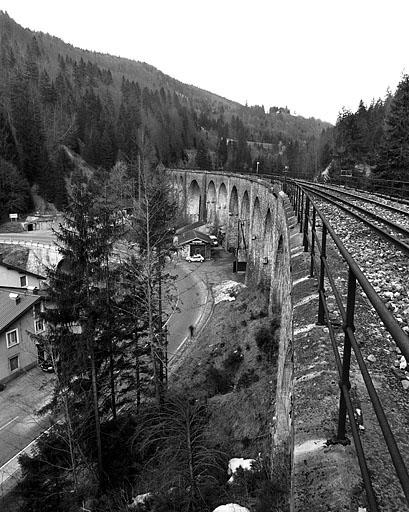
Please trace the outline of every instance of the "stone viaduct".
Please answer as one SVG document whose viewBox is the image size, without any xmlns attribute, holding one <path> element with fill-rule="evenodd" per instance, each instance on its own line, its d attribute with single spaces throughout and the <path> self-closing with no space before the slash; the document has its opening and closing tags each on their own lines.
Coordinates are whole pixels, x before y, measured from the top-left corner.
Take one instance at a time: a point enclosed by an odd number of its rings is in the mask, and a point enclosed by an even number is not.
<svg viewBox="0 0 409 512">
<path fill-rule="evenodd" d="M 280 187 L 253 176 L 188 170 L 171 170 L 174 191 L 181 207 L 192 222 L 203 220 L 217 226 L 225 236 L 224 244 L 227 250 L 232 250 L 236 253 L 238 262 L 246 262 L 246 282 L 261 286 L 268 291 L 270 299 L 270 310 L 281 311 L 281 326 L 277 376 L 276 413 L 273 429 L 273 436 L 276 447 L 282 450 L 283 445 L 291 451 L 291 398 L 292 366 L 292 309 L 291 294 L 292 286 L 291 275 L 290 230 L 288 224 L 286 210 L 286 196 L 280 191 Z"/>
<path fill-rule="evenodd" d="M 227 250 L 235 250 L 239 262 L 247 263 L 246 282 L 262 283 L 271 288 L 271 299 L 282 301 L 285 269 L 289 269 L 288 231 L 283 202 L 279 188 L 273 186 L 265 180 L 234 174 L 186 170 L 172 170 L 173 184 L 180 206 L 192 222 L 202 220 L 217 226 L 225 236 L 225 245 Z"/>
</svg>

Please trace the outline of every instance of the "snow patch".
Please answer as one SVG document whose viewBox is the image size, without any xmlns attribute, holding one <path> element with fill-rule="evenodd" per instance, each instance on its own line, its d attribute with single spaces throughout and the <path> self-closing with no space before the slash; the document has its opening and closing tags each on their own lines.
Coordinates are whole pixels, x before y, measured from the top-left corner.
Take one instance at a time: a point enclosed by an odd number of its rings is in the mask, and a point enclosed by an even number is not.
<svg viewBox="0 0 409 512">
<path fill-rule="evenodd" d="M 312 294 L 308 296 L 303 298 L 298 302 L 294 305 L 294 308 L 302 306 L 307 304 L 313 300 L 317 299 L 319 296 L 319 294 L 317 292 L 316 294 Z"/>
<path fill-rule="evenodd" d="M 217 304 L 223 301 L 234 301 L 238 292 L 245 287 L 245 285 L 231 280 L 227 280 L 218 285 L 213 286 L 214 303 Z"/>
<path fill-rule="evenodd" d="M 294 331 L 294 336 L 299 336 L 297 335 L 305 334 L 309 332 L 314 328 L 316 327 L 316 326 L 315 322 L 314 324 L 309 324 L 305 326 L 297 328 Z"/>
<path fill-rule="evenodd" d="M 148 492 L 148 493 L 138 495 L 132 498 L 132 502 L 128 505 L 128 508 L 132 509 L 138 507 L 139 505 L 143 505 L 152 497 L 152 493 Z"/>
<path fill-rule="evenodd" d="M 306 281 L 310 279 L 309 276 L 306 276 L 302 277 L 294 281 L 293 282 L 293 287 L 301 283 L 302 282 Z"/>
<path fill-rule="evenodd" d="M 327 445 L 327 440 L 325 439 L 318 439 L 316 440 L 310 440 L 305 442 L 300 445 L 296 446 L 294 452 L 295 457 L 298 457 L 302 455 L 306 455 L 307 454 L 326 447 Z"/>
<path fill-rule="evenodd" d="M 213 512 L 250 512 L 249 509 L 248 509 L 237 504 L 232 503 L 228 503 L 230 504 L 222 505 L 216 508 Z"/>
<path fill-rule="evenodd" d="M 229 478 L 228 483 L 233 483 L 234 479 L 234 475 L 235 473 L 240 467 L 245 470 L 252 470 L 252 465 L 255 461 L 255 459 L 233 458 L 229 460 L 228 467 L 228 475 L 231 475 L 230 480 Z"/>
</svg>

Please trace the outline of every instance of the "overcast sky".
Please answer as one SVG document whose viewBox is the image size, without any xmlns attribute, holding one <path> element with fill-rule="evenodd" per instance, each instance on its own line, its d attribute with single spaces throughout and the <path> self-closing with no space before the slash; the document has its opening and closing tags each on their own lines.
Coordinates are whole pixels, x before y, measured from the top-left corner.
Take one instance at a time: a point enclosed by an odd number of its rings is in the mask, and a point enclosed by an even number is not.
<svg viewBox="0 0 409 512">
<path fill-rule="evenodd" d="M 267 110 L 271 106 L 288 106 L 292 112 L 308 117 L 312 116 L 335 123 L 338 112 L 344 106 L 355 111 L 361 98 L 368 104 L 372 98 L 384 97 L 388 86 L 393 92 L 403 73 L 409 69 L 409 35 L 408 24 L 409 2 L 404 0 L 140 0 L 0 0 L 0 8 L 25 27 L 50 33 L 75 46 L 147 62 L 180 81 L 195 85 L 241 103 L 264 105 Z"/>
</svg>

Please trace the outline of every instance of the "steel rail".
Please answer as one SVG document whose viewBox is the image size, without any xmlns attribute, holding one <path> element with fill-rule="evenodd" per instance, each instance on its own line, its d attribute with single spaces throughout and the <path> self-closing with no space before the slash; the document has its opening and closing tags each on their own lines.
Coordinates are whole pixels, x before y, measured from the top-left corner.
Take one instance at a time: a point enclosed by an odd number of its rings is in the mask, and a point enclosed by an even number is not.
<svg viewBox="0 0 409 512">
<path fill-rule="evenodd" d="M 321 191 L 319 192 L 314 189 L 315 185 L 308 185 L 303 187 L 315 194 L 320 194 L 325 197 L 327 196 L 335 201 L 338 201 L 352 207 L 356 209 L 365 215 L 367 215 L 377 221 L 386 225 L 392 229 L 396 230 L 404 236 L 409 237 L 409 230 L 403 226 L 387 219 L 385 219 L 380 216 L 361 206 L 354 204 L 347 200 L 330 193 Z M 377 203 L 381 208 L 384 205 L 380 205 Z"/>
<path fill-rule="evenodd" d="M 309 186 L 319 187 L 321 189 L 328 190 L 332 192 L 339 193 L 349 196 L 355 199 L 363 201 L 369 203 L 374 204 L 379 207 L 389 210 L 400 215 L 409 217 L 409 211 L 403 210 L 395 206 L 382 203 L 373 199 L 366 197 L 360 196 L 359 194 L 347 191 L 345 189 L 339 190 L 341 189 L 336 189 L 332 186 L 321 184 L 316 183 L 312 184 L 303 180 L 295 180 L 296 182 L 300 182 Z"/>
<path fill-rule="evenodd" d="M 409 244 L 397 238 L 383 229 L 369 221 L 360 215 L 352 211 L 338 202 L 346 204 L 350 207 L 354 208 L 373 218 L 379 222 L 387 225 L 391 228 L 399 232 L 403 235 L 409 238 L 409 230 L 408 230 L 397 224 L 382 218 L 371 212 L 340 198 L 334 198 L 327 193 L 319 192 L 308 186 L 307 187 L 301 186 L 304 188 L 325 201 L 329 202 L 346 212 L 350 216 L 354 217 L 375 231 L 381 236 L 398 247 L 398 248 L 409 255 Z"/>
<path fill-rule="evenodd" d="M 356 262 L 344 246 L 324 215 L 322 214 L 312 198 L 310 198 L 311 204 L 316 210 L 318 215 L 329 233 L 333 239 L 341 255 L 352 269 L 360 285 L 374 308 L 377 312 L 388 331 L 392 336 L 405 357 L 409 362 L 409 338 L 401 328 L 399 324 L 393 315 L 386 307 L 383 301 L 378 295 Z"/>
</svg>

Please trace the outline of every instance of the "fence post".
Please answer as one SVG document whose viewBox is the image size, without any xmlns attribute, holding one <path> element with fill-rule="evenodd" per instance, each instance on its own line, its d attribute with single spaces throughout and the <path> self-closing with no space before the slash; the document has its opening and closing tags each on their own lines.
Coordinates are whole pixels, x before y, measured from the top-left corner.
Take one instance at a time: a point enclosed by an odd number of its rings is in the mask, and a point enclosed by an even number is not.
<svg viewBox="0 0 409 512">
<path fill-rule="evenodd" d="M 297 223 L 298 221 L 298 205 L 299 201 L 298 200 L 298 196 L 299 190 L 297 185 L 293 184 L 294 190 L 294 210 L 297 217 Z"/>
<path fill-rule="evenodd" d="M 349 269 L 346 316 L 346 320 L 343 328 L 345 333 L 344 340 L 342 372 L 342 377 L 339 384 L 340 388 L 340 398 L 338 422 L 337 441 L 346 441 L 346 417 L 347 411 L 344 393 L 344 385 L 349 390 L 351 386 L 349 378 L 350 372 L 351 350 L 351 344 L 348 330 L 355 332 L 354 319 L 356 288 L 356 279 L 350 267 Z"/>
<path fill-rule="evenodd" d="M 297 215 L 300 231 L 301 234 L 303 230 L 303 214 L 302 216 L 303 210 L 303 192 L 300 187 L 299 192 L 299 198 L 300 198 L 298 210 L 298 215 Z"/>
<path fill-rule="evenodd" d="M 318 286 L 319 299 L 318 318 L 317 325 L 325 325 L 325 320 L 324 303 L 323 305 L 325 291 L 324 284 L 325 270 L 326 250 L 327 228 L 323 222 L 322 230 L 321 247 L 321 253 L 320 258 L 321 264 L 320 264 L 319 287 Z"/>
<path fill-rule="evenodd" d="M 308 234 L 309 218 L 310 200 L 308 195 L 306 193 L 305 198 L 304 218 L 303 233 L 303 238 L 304 252 L 308 252 Z"/>
<path fill-rule="evenodd" d="M 314 270 L 315 252 L 315 246 L 316 224 L 316 211 L 314 206 L 313 205 L 312 218 L 311 239 L 311 252 L 310 269 L 310 273 L 309 277 L 313 278 L 314 274 Z"/>
</svg>

